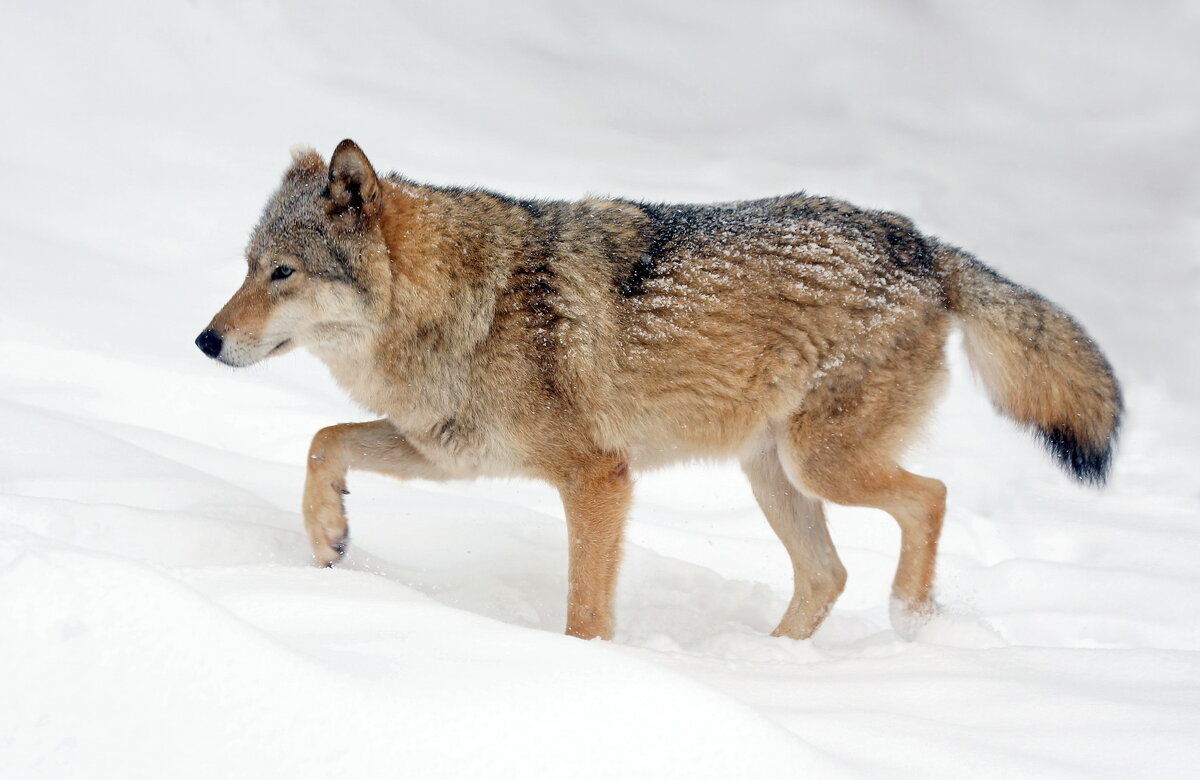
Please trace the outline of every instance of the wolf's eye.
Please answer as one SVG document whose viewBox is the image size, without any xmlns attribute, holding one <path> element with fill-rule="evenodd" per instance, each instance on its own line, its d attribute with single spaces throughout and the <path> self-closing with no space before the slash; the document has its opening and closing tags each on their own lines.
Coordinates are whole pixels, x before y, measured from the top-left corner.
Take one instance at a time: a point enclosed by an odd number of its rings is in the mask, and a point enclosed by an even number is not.
<svg viewBox="0 0 1200 780">
<path fill-rule="evenodd" d="M 294 271 L 291 267 L 285 266 L 277 266 L 273 271 L 271 275 L 271 280 L 273 281 L 285 279 L 292 275 Z"/>
</svg>

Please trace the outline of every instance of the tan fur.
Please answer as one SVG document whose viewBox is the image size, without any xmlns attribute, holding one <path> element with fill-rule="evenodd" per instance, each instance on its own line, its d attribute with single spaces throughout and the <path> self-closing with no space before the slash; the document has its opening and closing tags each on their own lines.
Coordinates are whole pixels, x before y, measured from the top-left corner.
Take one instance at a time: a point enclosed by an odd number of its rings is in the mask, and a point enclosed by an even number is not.
<svg viewBox="0 0 1200 780">
<path fill-rule="evenodd" d="M 1002 412 L 1014 419 L 1045 431 L 1071 426 L 1081 441 L 1093 447 L 1105 447 L 1121 414 L 1121 400 L 1116 380 L 1101 352 L 1069 315 L 1031 290 L 997 284 L 995 274 L 955 252 L 947 252 L 942 262 L 951 309 L 967 316 L 963 318 L 964 344 L 972 364 Z"/>
<path fill-rule="evenodd" d="M 612 636 L 611 605 L 634 470 L 703 456 L 740 457 L 760 506 L 791 556 L 796 591 L 776 634 L 803 639 L 816 630 L 844 586 L 846 574 L 827 532 L 820 500 L 885 509 L 902 527 L 902 547 L 892 595 L 912 615 L 930 614 L 936 547 L 946 503 L 943 484 L 899 469 L 896 460 L 934 401 L 945 374 L 942 350 L 953 314 L 966 319 L 970 350 L 1005 347 L 1004 358 L 980 361 L 1007 412 L 1040 425 L 1083 403 L 1092 440 L 1106 429 L 1102 411 L 1089 406 L 1087 382 L 1097 371 L 1050 315 L 1047 341 L 1022 354 L 1004 340 L 1030 305 L 1008 311 L 980 300 L 1000 289 L 896 214 L 861 211 L 841 202 L 803 195 L 717 206 L 655 206 L 625 201 L 525 202 L 481 191 L 435 188 L 376 174 L 359 147 L 345 140 L 326 167 L 313 152 L 299 152 L 250 242 L 248 280 L 209 326 L 223 343 L 218 359 L 241 366 L 297 344 L 319 356 L 355 400 L 384 419 L 323 429 L 312 441 L 303 509 L 317 564 L 333 565 L 346 549 L 347 525 L 342 500 L 349 468 L 428 479 L 518 474 L 550 481 L 562 494 L 569 529 L 568 633 L 585 638 Z M 1069 356 L 1049 390 L 1031 390 L 1051 368 L 1047 353 Z M 291 272 L 284 280 L 271 277 L 283 265 Z"/>
</svg>

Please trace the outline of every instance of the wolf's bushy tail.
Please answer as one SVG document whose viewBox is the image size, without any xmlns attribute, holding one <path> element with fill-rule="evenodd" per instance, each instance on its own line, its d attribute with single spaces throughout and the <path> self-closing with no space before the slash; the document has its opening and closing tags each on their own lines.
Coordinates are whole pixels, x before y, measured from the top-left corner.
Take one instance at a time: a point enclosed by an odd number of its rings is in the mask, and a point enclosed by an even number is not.
<svg viewBox="0 0 1200 780">
<path fill-rule="evenodd" d="M 1068 314 L 1035 292 L 1011 282 L 961 250 L 941 244 L 934 258 L 948 309 L 959 316 L 964 333 L 964 343 L 971 365 L 984 383 L 995 406 L 1007 416 L 1035 431 L 1065 470 L 1082 482 L 1100 485 L 1106 481 L 1122 413 L 1122 397 L 1111 366 L 1094 342 Z"/>
</svg>

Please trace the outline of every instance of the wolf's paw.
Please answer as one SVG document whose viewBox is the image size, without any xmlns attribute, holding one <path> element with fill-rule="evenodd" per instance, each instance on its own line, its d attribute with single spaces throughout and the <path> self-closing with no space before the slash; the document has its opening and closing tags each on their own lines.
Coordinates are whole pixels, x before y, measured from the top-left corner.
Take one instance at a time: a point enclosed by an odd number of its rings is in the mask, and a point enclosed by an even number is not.
<svg viewBox="0 0 1200 780">
<path fill-rule="evenodd" d="M 314 564 L 319 567 L 332 567 L 343 557 L 348 547 L 349 540 L 348 525 L 342 504 L 342 498 L 347 492 L 342 484 L 329 485 L 323 490 L 311 490 L 311 483 L 306 488 L 304 511 L 304 520 L 312 551 Z"/>
<path fill-rule="evenodd" d="M 919 632 L 939 611 L 939 605 L 931 598 L 923 601 L 914 603 L 898 598 L 892 598 L 890 605 L 890 621 L 897 634 L 906 641 L 913 641 Z"/>
<path fill-rule="evenodd" d="M 344 557 L 349 545 L 349 533 L 343 515 L 339 529 L 336 524 L 332 527 L 323 523 L 306 523 L 311 546 L 314 564 L 318 567 L 332 567 Z"/>
<path fill-rule="evenodd" d="M 317 541 L 313 541 L 313 556 L 315 565 L 319 567 L 330 568 L 337 564 L 344 556 L 348 548 L 349 540 L 348 532 L 335 541 L 322 540 L 323 544 Z"/>
</svg>

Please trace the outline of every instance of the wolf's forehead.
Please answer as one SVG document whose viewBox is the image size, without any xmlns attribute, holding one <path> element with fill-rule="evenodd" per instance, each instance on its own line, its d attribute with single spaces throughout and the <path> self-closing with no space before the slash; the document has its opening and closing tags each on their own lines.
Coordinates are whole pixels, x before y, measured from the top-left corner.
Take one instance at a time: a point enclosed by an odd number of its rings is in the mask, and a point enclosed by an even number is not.
<svg viewBox="0 0 1200 780">
<path fill-rule="evenodd" d="M 318 194 L 315 188 L 284 187 L 269 200 L 251 235 L 246 252 L 254 257 L 269 250 L 293 252 L 325 237 L 327 217 L 317 201 Z"/>
</svg>

